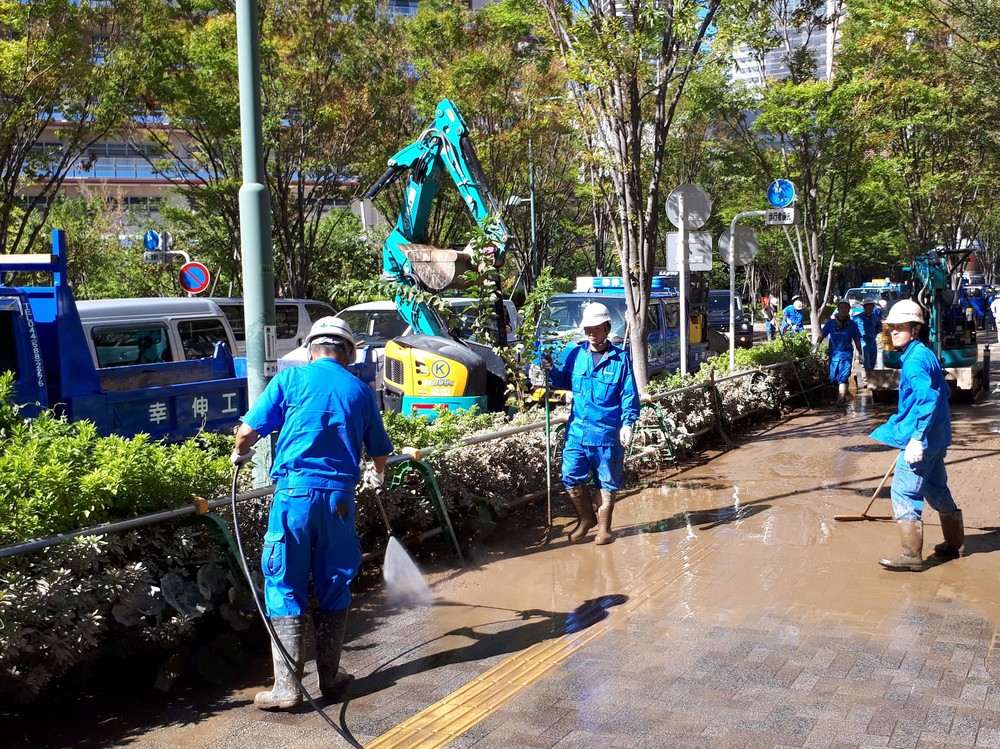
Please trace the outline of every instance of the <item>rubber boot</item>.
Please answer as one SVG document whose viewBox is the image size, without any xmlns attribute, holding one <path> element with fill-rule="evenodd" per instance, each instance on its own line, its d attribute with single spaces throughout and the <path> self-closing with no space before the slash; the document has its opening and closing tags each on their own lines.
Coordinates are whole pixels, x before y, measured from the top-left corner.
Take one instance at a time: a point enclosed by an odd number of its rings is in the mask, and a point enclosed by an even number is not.
<svg viewBox="0 0 1000 749">
<path fill-rule="evenodd" d="M 324 698 L 331 700 L 340 700 L 348 684 L 354 679 L 352 675 L 340 669 L 340 663 L 346 629 L 348 609 L 330 612 L 314 611 L 317 655 L 316 659 L 320 690 Z"/>
<path fill-rule="evenodd" d="M 611 491 L 601 489 L 601 495 L 602 501 L 597 513 L 598 525 L 598 529 L 595 540 L 595 544 L 600 545 L 605 545 L 611 543 L 613 539 L 611 528 L 612 522 L 614 501 L 613 496 Z"/>
<path fill-rule="evenodd" d="M 848 383 L 838 383 L 838 395 L 837 402 L 841 404 L 845 403 L 847 398 L 848 392 Z"/>
<path fill-rule="evenodd" d="M 255 695 L 255 706 L 262 710 L 287 710 L 302 704 L 303 697 L 278 647 L 272 641 L 272 655 L 274 675 L 274 686 L 271 690 L 259 692 Z M 305 621 L 305 616 L 269 617 L 278 639 L 294 664 L 296 674 L 301 679 L 303 671 L 303 637 Z"/>
<path fill-rule="evenodd" d="M 898 521 L 902 550 L 901 555 L 895 559 L 881 559 L 880 563 L 885 569 L 896 570 L 921 571 L 923 567 L 922 551 L 923 537 L 922 521 Z"/>
<path fill-rule="evenodd" d="M 597 524 L 597 520 L 591 498 L 589 484 L 579 484 L 565 489 L 575 509 L 579 519 L 577 526 L 569 535 L 569 539 L 572 543 L 576 543 L 583 539 L 589 531 Z"/>
<path fill-rule="evenodd" d="M 964 523 L 961 509 L 954 512 L 939 514 L 944 538 L 944 542 L 935 546 L 934 551 L 936 557 L 950 559 L 960 557 L 964 543 Z"/>
</svg>

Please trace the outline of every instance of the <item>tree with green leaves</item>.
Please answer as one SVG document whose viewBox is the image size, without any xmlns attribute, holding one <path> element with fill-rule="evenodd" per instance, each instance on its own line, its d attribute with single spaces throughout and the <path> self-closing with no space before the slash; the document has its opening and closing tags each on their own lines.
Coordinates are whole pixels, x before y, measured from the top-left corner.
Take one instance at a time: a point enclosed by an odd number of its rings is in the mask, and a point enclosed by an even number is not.
<svg viewBox="0 0 1000 749">
<path fill-rule="evenodd" d="M 147 56 L 135 43 L 134 30 L 141 27 L 154 4 L 143 0 L 117 0 L 113 2 L 45 2 L 0 1 L 0 253 L 22 252 L 47 239 L 39 237 L 52 200 L 59 194 L 70 170 L 91 171 L 95 160 L 87 150 L 131 117 L 130 100 L 135 94 Z"/>
<path fill-rule="evenodd" d="M 865 86 L 859 96 L 858 118 L 865 124 L 866 146 L 871 154 L 871 174 L 884 204 L 890 206 L 907 243 L 909 256 L 941 246 L 958 247 L 964 239 L 977 237 L 982 225 L 990 224 L 998 178 L 997 98 L 994 91 L 996 71 L 984 76 L 985 69 L 968 65 L 968 58 L 979 53 L 952 31 L 963 21 L 949 16 L 945 6 L 914 0 L 894 4 L 876 0 L 862 0 L 851 5 L 851 15 L 845 27 L 843 62 L 846 71 Z"/>
<path fill-rule="evenodd" d="M 547 42 L 555 49 L 572 82 L 570 92 L 576 104 L 576 122 L 586 142 L 586 152 L 598 175 L 593 185 L 607 215 L 614 217 L 609 227 L 624 276 L 631 282 L 625 286 L 631 352 L 640 389 L 648 382 L 645 342 L 647 312 L 656 257 L 660 244 L 660 227 L 664 196 L 663 180 L 667 136 L 671 128 L 688 79 L 704 57 L 706 40 L 716 23 L 720 0 L 671 3 L 643 0 L 612 3 L 595 1 L 571 5 L 553 0 L 542 0 L 548 24 Z"/>
<path fill-rule="evenodd" d="M 260 9 L 263 139 L 271 206 L 277 292 L 284 296 L 316 296 L 322 269 L 342 241 L 337 226 L 347 215 L 340 210 L 359 197 L 365 186 L 366 172 L 385 142 L 395 136 L 409 108 L 408 84 L 404 76 L 399 29 L 374 0 L 351 2 L 264 3 Z M 145 102 L 150 114 L 163 111 L 171 126 L 152 120 L 136 134 L 157 144 L 165 158 L 153 163 L 187 200 L 191 210 L 173 210 L 169 218 L 183 223 L 178 234 L 192 241 L 203 258 L 221 270 L 222 281 L 241 286 L 238 191 L 241 183 L 238 83 L 234 16 L 230 5 L 222 4 L 211 13 L 183 5 L 174 7 L 172 20 L 154 47 L 158 50 L 156 75 L 149 76 L 151 94 Z M 371 254 L 359 252 L 359 264 L 352 272 L 370 272 Z"/>
</svg>

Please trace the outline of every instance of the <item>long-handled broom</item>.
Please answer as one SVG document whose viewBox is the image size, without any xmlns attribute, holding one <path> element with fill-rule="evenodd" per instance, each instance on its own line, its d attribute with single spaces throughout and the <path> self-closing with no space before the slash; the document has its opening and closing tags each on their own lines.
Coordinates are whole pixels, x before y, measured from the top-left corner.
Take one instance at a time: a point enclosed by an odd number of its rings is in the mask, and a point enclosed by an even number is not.
<svg viewBox="0 0 1000 749">
<path fill-rule="evenodd" d="M 886 520 L 893 520 L 894 518 L 890 516 L 881 516 L 869 515 L 868 512 L 875 501 L 879 496 L 894 469 L 896 459 L 894 458 L 889 468 L 875 490 L 868 505 L 860 515 L 835 515 L 833 520 L 843 522 L 873 520 L 877 521 Z"/>
</svg>

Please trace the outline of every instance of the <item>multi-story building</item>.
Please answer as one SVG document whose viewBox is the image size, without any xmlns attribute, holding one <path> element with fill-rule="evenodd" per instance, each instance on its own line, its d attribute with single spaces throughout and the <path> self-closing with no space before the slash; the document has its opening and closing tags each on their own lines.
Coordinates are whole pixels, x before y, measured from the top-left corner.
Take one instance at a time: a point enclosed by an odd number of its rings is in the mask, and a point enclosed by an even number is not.
<svg viewBox="0 0 1000 749">
<path fill-rule="evenodd" d="M 841 34 L 841 24 L 846 12 L 844 0 L 826 0 L 825 7 L 817 11 L 814 21 L 792 26 L 785 23 L 784 18 L 792 17 L 798 5 L 794 0 L 781 4 L 781 13 L 773 16 L 776 46 L 761 57 L 743 44 L 735 52 L 732 79 L 753 88 L 763 88 L 768 79 L 779 79 L 788 77 L 789 71 L 787 62 L 790 52 L 805 49 L 812 53 L 815 63 L 814 78 L 829 80 L 833 75 L 835 57 Z"/>
</svg>

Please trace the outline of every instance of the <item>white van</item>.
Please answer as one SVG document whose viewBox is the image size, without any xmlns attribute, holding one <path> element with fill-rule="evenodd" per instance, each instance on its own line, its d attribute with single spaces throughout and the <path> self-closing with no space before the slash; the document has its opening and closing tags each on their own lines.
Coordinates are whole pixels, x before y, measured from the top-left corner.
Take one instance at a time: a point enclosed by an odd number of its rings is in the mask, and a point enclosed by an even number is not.
<svg viewBox="0 0 1000 749">
<path fill-rule="evenodd" d="M 312 300 L 276 298 L 275 300 L 277 352 L 277 357 L 281 358 L 301 346 L 314 322 L 323 317 L 335 315 L 335 311 L 329 304 Z M 238 356 L 246 356 L 245 325 L 243 302 L 242 298 L 213 298 L 212 300 L 220 306 L 229 322 L 236 339 Z"/>
<path fill-rule="evenodd" d="M 130 299 L 85 300 L 76 302 L 89 348 L 96 366 L 100 369 L 129 365 L 184 361 L 212 357 L 218 342 L 226 343 L 231 354 L 236 355 L 236 340 L 221 308 L 211 300 L 195 298 L 140 298 Z"/>
</svg>

